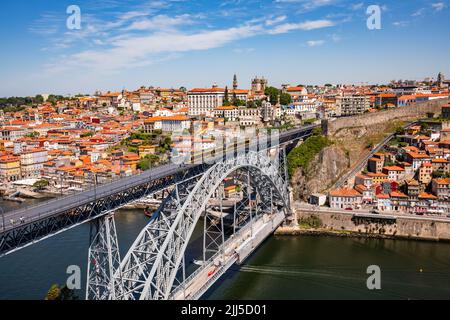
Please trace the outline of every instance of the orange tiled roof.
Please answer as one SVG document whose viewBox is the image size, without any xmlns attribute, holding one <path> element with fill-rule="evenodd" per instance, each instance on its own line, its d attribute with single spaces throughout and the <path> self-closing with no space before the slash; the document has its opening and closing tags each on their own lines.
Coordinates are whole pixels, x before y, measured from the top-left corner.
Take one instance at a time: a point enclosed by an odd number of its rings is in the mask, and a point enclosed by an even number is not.
<svg viewBox="0 0 450 320">
<path fill-rule="evenodd" d="M 405 171 L 405 169 L 401 167 L 397 166 L 389 166 L 382 168 L 389 171 Z"/>
<path fill-rule="evenodd" d="M 395 191 L 390 193 L 391 197 L 405 198 L 409 197 L 401 192 Z"/>
<path fill-rule="evenodd" d="M 426 199 L 433 199 L 431 200 L 439 199 L 437 197 L 429 193 L 423 192 L 419 194 L 419 198 Z"/>
<path fill-rule="evenodd" d="M 331 196 L 348 197 L 352 197 L 361 196 L 361 194 L 356 190 L 355 189 L 343 188 L 344 189 L 340 189 L 332 190 L 330 193 Z"/>
<path fill-rule="evenodd" d="M 442 185 L 446 185 L 450 184 L 450 178 L 444 178 L 442 179 L 434 179 L 433 182 L 434 180 L 437 184 Z"/>
<path fill-rule="evenodd" d="M 159 121 L 188 121 L 190 120 L 188 117 L 180 115 L 175 115 L 177 116 L 158 117 L 155 117 L 149 118 L 144 121 L 146 123 L 151 123 Z"/>
</svg>

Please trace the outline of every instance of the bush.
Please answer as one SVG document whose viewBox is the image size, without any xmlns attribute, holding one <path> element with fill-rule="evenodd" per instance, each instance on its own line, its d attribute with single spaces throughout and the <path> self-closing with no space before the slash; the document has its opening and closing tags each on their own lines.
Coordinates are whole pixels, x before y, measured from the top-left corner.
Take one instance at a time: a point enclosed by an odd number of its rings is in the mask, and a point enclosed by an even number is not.
<svg viewBox="0 0 450 320">
<path fill-rule="evenodd" d="M 323 226 L 323 222 L 322 221 L 319 217 L 315 216 L 311 216 L 307 218 L 302 218 L 298 221 L 300 226 L 305 228 L 309 228 L 316 229 L 320 228 Z"/>
<path fill-rule="evenodd" d="M 327 137 L 323 136 L 313 136 L 308 138 L 304 143 L 290 152 L 287 158 L 288 164 L 288 171 L 290 176 L 292 177 L 296 170 L 301 167 L 306 170 L 308 167 L 309 163 L 313 160 L 316 155 L 326 147 L 332 144 L 332 143 Z"/>
</svg>

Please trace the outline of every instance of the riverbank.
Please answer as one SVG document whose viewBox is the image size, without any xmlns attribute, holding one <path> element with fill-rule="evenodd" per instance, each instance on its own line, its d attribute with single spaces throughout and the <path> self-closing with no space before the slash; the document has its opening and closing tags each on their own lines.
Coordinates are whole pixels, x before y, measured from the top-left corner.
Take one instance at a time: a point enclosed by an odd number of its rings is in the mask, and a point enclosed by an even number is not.
<svg viewBox="0 0 450 320">
<path fill-rule="evenodd" d="M 274 235 L 279 236 L 300 236 L 323 237 L 329 237 L 352 238 L 382 239 L 391 240 L 412 240 L 416 241 L 437 242 L 450 243 L 450 239 L 435 239 L 419 237 L 411 236 L 389 235 L 373 233 L 363 233 L 341 230 L 333 230 L 335 231 L 324 229 L 304 229 L 300 227 L 293 227 L 287 226 L 278 228 L 274 234 Z"/>
<path fill-rule="evenodd" d="M 416 217 L 407 217 L 363 216 L 345 212 L 319 212 L 297 211 L 298 226 L 281 226 L 275 233 L 275 235 L 286 235 L 297 236 L 301 235 L 316 236 L 326 236 L 392 239 L 450 242 L 450 220 L 424 218 Z"/>
</svg>

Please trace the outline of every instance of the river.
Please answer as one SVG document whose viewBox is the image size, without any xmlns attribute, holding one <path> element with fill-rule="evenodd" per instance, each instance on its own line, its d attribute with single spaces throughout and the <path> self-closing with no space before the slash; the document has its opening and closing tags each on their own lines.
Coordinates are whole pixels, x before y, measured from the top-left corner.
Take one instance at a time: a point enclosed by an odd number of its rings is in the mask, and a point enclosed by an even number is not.
<svg viewBox="0 0 450 320">
<path fill-rule="evenodd" d="M 242 267 L 235 266 L 202 298 L 207 299 L 429 299 L 434 298 L 441 299 L 450 298 L 450 243 L 441 243 L 394 240 L 321 237 L 283 237 L 273 236 L 264 242 Z M 89 225 L 85 224 L 14 253 L 0 259 L 0 299 L 43 299 L 50 286 L 55 283 L 63 284 L 67 278 L 66 270 L 69 265 L 81 266 L 83 279 L 83 289 L 77 292 L 78 297 L 84 297 L 89 231 Z M 122 211 L 115 216 L 122 256 L 132 243 L 139 232 L 149 220 L 139 211 Z M 369 265 L 378 265 L 381 269 L 382 291 L 369 291 L 366 286 L 366 270 Z M 193 245 L 186 260 L 191 261 L 200 254 L 201 242 L 201 230 L 197 230 L 194 235 Z"/>
</svg>

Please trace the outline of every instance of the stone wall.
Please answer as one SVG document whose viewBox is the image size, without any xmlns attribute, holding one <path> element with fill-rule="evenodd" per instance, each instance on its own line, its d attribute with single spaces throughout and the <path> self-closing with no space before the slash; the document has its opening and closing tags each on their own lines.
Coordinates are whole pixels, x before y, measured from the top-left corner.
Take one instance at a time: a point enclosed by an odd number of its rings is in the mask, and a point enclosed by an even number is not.
<svg viewBox="0 0 450 320">
<path fill-rule="evenodd" d="M 365 235 L 380 235 L 390 237 L 415 239 L 430 240 L 441 240 L 450 241 L 450 221 L 433 221 L 424 219 L 398 218 L 394 220 L 380 219 L 368 219 L 354 218 L 352 213 L 341 213 L 323 212 L 317 213 L 305 211 L 298 211 L 297 214 L 298 219 L 305 218 L 312 216 L 317 216 L 322 221 L 323 225 L 321 229 L 325 231 L 348 231 Z"/>
<path fill-rule="evenodd" d="M 390 110 L 386 110 L 373 113 L 368 113 L 358 116 L 341 118 L 334 120 L 322 120 L 322 130 L 328 135 L 332 135 L 341 129 L 348 128 L 374 125 L 379 123 L 383 123 L 394 120 L 402 120 L 411 121 L 426 117 L 427 113 L 440 114 L 442 106 L 450 102 L 450 99 L 439 99 L 439 100 L 417 103 L 411 106 L 401 107 Z"/>
</svg>

